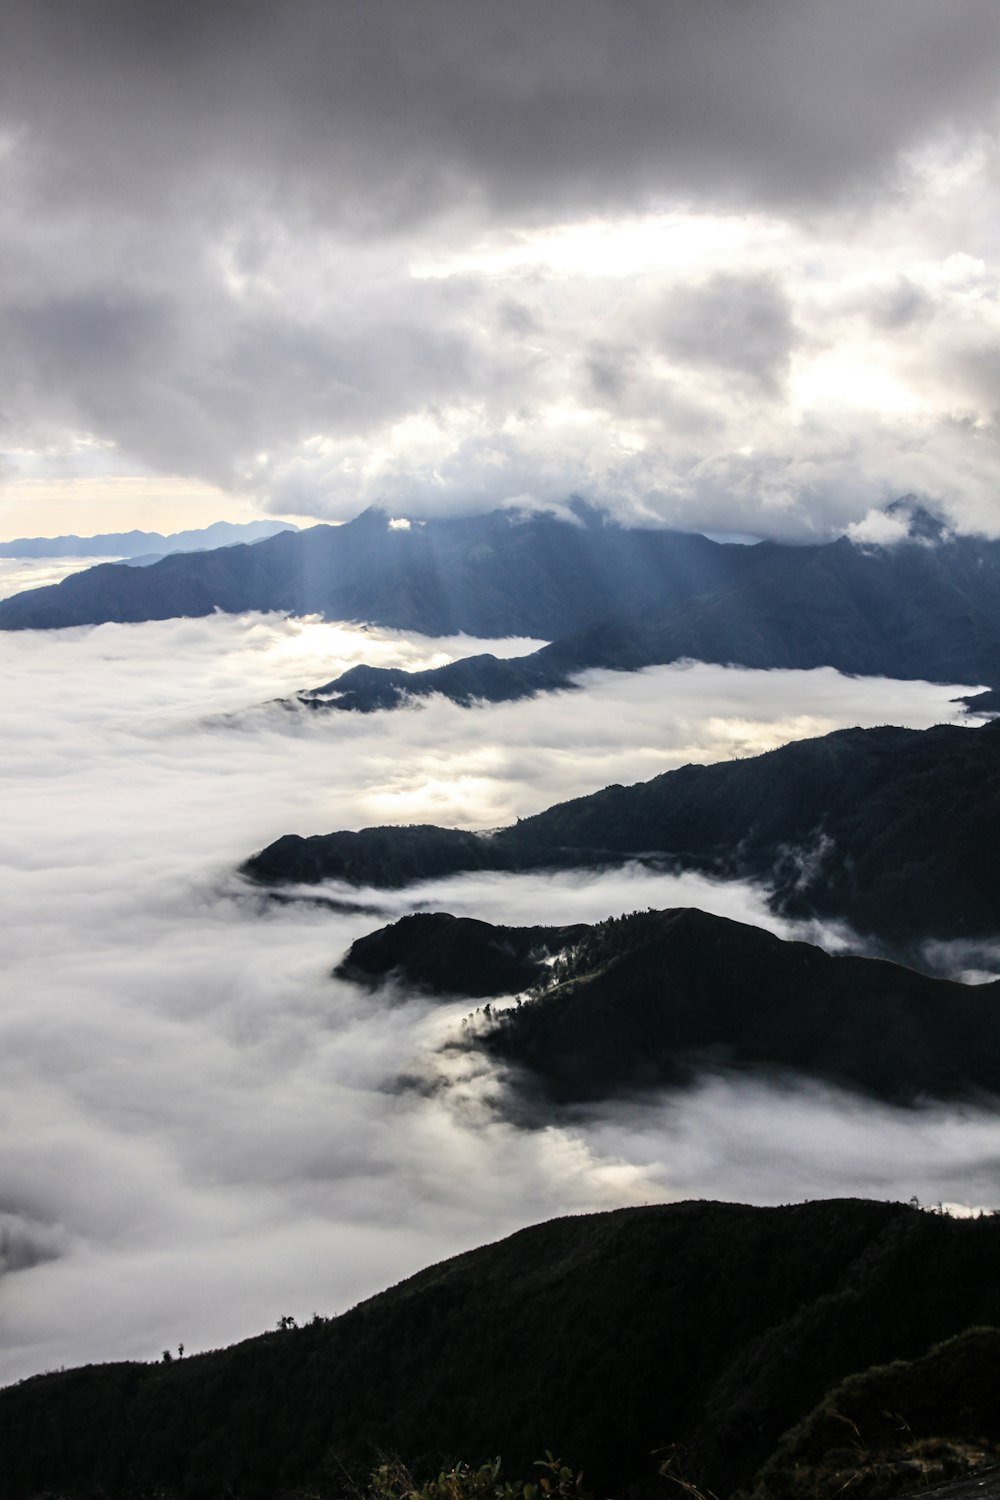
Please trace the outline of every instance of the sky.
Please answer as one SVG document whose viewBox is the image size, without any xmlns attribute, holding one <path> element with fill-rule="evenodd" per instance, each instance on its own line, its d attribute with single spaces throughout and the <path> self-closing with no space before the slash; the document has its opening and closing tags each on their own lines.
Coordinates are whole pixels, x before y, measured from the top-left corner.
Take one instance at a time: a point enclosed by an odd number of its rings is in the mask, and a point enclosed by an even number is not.
<svg viewBox="0 0 1000 1500">
<path fill-rule="evenodd" d="M 165 531 L 264 514 L 309 521 L 346 519 L 373 503 L 399 514 L 467 513 L 506 504 L 558 505 L 574 492 L 635 522 L 810 540 L 865 526 L 885 502 L 912 491 L 943 507 L 957 528 L 999 534 L 998 357 L 1000 10 L 982 0 L 507 0 L 501 7 L 455 0 L 290 1 L 6 0 L 0 15 L 0 538 L 143 528 Z"/>
<path fill-rule="evenodd" d="M 769 914 L 761 889 L 639 871 L 463 876 L 401 892 L 338 892 L 372 910 L 340 913 L 309 902 L 274 906 L 234 875 L 240 861 L 281 834 L 411 820 L 490 828 L 610 782 L 642 779 L 688 761 L 714 761 L 848 725 L 893 721 L 917 727 L 957 718 L 956 685 L 843 678 L 833 671 L 761 672 L 693 664 L 586 675 L 586 691 L 465 710 L 441 699 L 370 715 L 290 713 L 270 700 L 364 662 L 420 668 L 474 651 L 479 645 L 277 616 L 216 617 L 7 635 L 0 660 L 6 734 L 0 768 L 0 973 L 0 1135 L 0 1383 L 64 1365 L 218 1346 L 294 1318 L 333 1314 L 432 1262 L 554 1215 L 693 1196 L 771 1203 L 852 1194 L 994 1206 L 1000 1202 L 996 1117 L 961 1108 L 885 1110 L 824 1089 L 707 1077 L 689 1093 L 557 1120 L 546 1130 L 520 1130 L 503 1117 L 504 1078 L 481 1059 L 441 1052 L 473 1005 L 362 991 L 331 975 L 352 940 L 415 907 L 516 923 L 591 921 L 637 909 L 691 904 L 840 950 L 851 936 L 833 927 L 795 927 Z M 953 973 L 970 959 L 942 948 L 937 960 Z M 398 1091 L 403 1073 L 440 1086 Z M 491 648 L 512 655 L 531 643 L 507 640 Z"/>
</svg>

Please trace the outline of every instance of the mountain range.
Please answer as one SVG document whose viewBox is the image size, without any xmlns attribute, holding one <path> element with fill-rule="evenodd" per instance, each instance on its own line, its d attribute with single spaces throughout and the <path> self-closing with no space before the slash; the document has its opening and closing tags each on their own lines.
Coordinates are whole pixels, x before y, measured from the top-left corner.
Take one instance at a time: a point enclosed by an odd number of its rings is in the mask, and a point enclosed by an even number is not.
<svg viewBox="0 0 1000 1500">
<path fill-rule="evenodd" d="M 684 659 L 766 669 L 831 666 L 845 673 L 996 685 L 1000 658 L 1000 543 L 934 531 L 926 511 L 910 510 L 911 536 L 889 547 L 860 546 L 845 538 L 820 546 L 790 546 L 772 543 L 721 551 L 725 575 L 706 586 L 704 573 L 692 579 L 690 588 L 666 587 L 647 603 L 627 594 L 599 620 L 571 631 L 525 657 L 500 660 L 486 653 L 420 672 L 360 666 L 297 696 L 306 708 L 374 711 L 437 693 L 461 704 L 519 699 L 539 692 L 572 688 L 583 670 L 598 668 L 629 671 Z M 978 712 L 995 712 L 995 693 L 974 702 Z"/>
<path fill-rule="evenodd" d="M 531 635 L 551 643 L 532 655 L 505 662 L 487 654 L 418 674 L 362 666 L 300 696 L 307 706 L 372 710 L 438 691 L 462 703 L 516 698 L 572 684 L 580 672 L 596 666 L 625 670 L 687 658 L 762 668 L 835 667 L 843 672 L 996 686 L 1000 653 L 1000 542 L 952 533 L 909 497 L 893 506 L 910 527 L 906 537 L 890 546 L 861 545 L 845 538 L 819 545 L 735 544 L 663 529 L 627 529 L 577 500 L 569 517 L 502 510 L 483 516 L 409 521 L 370 509 L 346 525 L 283 533 L 252 546 L 170 556 L 137 574 L 104 565 L 0 602 L 0 629 L 40 628 L 266 609 L 364 622 L 440 635 L 462 632 L 481 637 Z"/>
<path fill-rule="evenodd" d="M 573 520 L 504 510 L 483 516 L 400 522 L 373 508 L 343 526 L 320 525 L 298 533 L 285 532 L 253 547 L 171 557 L 135 576 L 99 566 L 49 588 L 27 591 L 0 608 L 0 628 L 37 628 L 249 610 L 270 610 L 371 623 L 436 635 L 464 632 L 480 636 L 528 635 L 549 638 L 579 629 L 625 609 L 638 612 L 661 604 L 665 597 L 689 598 L 739 577 L 753 549 L 663 530 L 630 530 L 611 524 L 601 512 L 578 503 Z"/>
<path fill-rule="evenodd" d="M 167 554 L 205 550 L 241 543 L 254 543 L 287 530 L 298 530 L 292 523 L 261 520 L 246 523 L 216 522 L 206 527 L 167 534 L 137 530 L 88 536 L 66 535 L 51 537 L 20 538 L 0 543 L 0 556 L 9 558 L 110 557 L 121 559 L 157 559 Z"/>
<path fill-rule="evenodd" d="M 926 938 L 985 940 L 1000 934 L 1000 720 L 978 727 L 938 726 L 922 731 L 893 727 L 839 730 L 822 737 L 794 742 L 761 755 L 707 766 L 687 765 L 631 787 L 615 786 L 556 806 L 489 834 L 421 825 L 282 837 L 244 863 L 243 874 L 263 886 L 340 880 L 356 886 L 396 887 L 466 871 L 596 867 L 636 860 L 671 871 L 693 870 L 715 878 L 751 880 L 765 884 L 771 909 L 788 917 L 839 920 L 885 944 L 886 951 L 915 957 Z"/>
<path fill-rule="evenodd" d="M 509 1474 L 528 1476 L 546 1448 L 582 1471 L 592 1493 L 678 1493 L 654 1482 L 664 1458 L 716 1496 L 831 1496 L 849 1480 L 852 1493 L 876 1497 L 927 1484 L 926 1453 L 998 1457 L 1000 1438 L 993 1374 L 1000 1351 L 1000 1219 L 988 1216 L 959 1221 L 899 1204 L 843 1199 L 770 1208 L 707 1202 L 676 1203 L 552 1220 L 441 1263 L 338 1316 L 262 1335 L 229 1349 L 155 1363 L 109 1364 L 38 1376 L 0 1392 L 0 1462 L 5 1500 L 57 1494 L 63 1500 L 285 1499 L 341 1496 L 386 1454 L 403 1455 L 425 1478 L 456 1458 L 478 1463 L 501 1454 Z"/>
</svg>

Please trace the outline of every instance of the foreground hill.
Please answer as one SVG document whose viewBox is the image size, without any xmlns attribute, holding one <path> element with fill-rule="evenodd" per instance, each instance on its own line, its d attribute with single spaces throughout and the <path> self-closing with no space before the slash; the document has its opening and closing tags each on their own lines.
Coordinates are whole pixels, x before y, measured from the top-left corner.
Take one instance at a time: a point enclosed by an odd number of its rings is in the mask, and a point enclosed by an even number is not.
<svg viewBox="0 0 1000 1500">
<path fill-rule="evenodd" d="M 369 983 L 392 978 L 425 990 L 487 998 L 535 985 L 525 1002 L 492 1012 L 473 1030 L 470 1042 L 515 1068 L 514 1087 L 550 1105 L 594 1101 L 628 1090 L 682 1086 L 705 1069 L 790 1070 L 902 1105 L 930 1097 L 1000 1100 L 1000 982 L 974 987 L 923 976 L 894 963 L 853 956 L 833 957 L 809 944 L 783 941 L 757 928 L 692 909 L 640 913 L 590 926 L 558 929 L 497 927 L 440 913 L 411 915 L 354 943 L 337 973 Z"/>
<path fill-rule="evenodd" d="M 961 1496 L 968 1500 L 995 1500 L 1000 1488 L 998 1435 L 1000 1431 L 992 1395 L 1000 1362 L 1000 1328 L 975 1327 L 941 1343 L 916 1360 L 898 1360 L 851 1375 L 832 1390 L 810 1415 L 787 1434 L 757 1477 L 750 1500 L 802 1500 L 803 1496 L 831 1498 L 848 1493 L 875 1497 L 896 1494 L 911 1487 L 924 1491 L 928 1483 L 972 1465 L 979 1472 L 953 1486 L 934 1490 L 935 1500 Z M 986 1477 L 979 1466 L 985 1463 L 993 1465 Z"/>
<path fill-rule="evenodd" d="M 691 1471 L 721 1497 L 750 1482 L 787 1433 L 848 1375 L 894 1359 L 918 1360 L 936 1343 L 980 1324 L 1000 1323 L 1000 1219 L 956 1221 L 900 1205 L 847 1199 L 771 1209 L 713 1203 L 683 1203 L 554 1220 L 431 1268 L 334 1319 L 263 1336 L 226 1350 L 163 1364 L 104 1365 L 41 1376 L 0 1392 L 0 1462 L 5 1500 L 52 1493 L 67 1500 L 189 1496 L 207 1500 L 343 1495 L 346 1471 L 364 1471 L 385 1451 L 404 1454 L 425 1472 L 442 1459 L 502 1455 L 510 1473 L 527 1473 L 546 1448 L 582 1466 L 599 1497 L 654 1472 L 664 1447 L 682 1445 Z M 999 1426 L 991 1380 L 984 1395 L 955 1412 L 941 1396 L 951 1435 L 974 1437 Z M 914 1400 L 912 1430 L 917 1434 L 936 1419 Z M 907 1422 L 907 1396 L 900 1380 L 896 1413 Z"/>
<path fill-rule="evenodd" d="M 1000 933 L 1000 720 L 976 728 L 938 726 L 922 732 L 893 727 L 844 730 L 787 745 L 757 757 L 705 766 L 688 765 L 632 787 L 617 786 L 561 804 L 488 836 L 430 826 L 371 829 L 311 836 L 286 835 L 247 861 L 243 872 L 261 884 L 341 880 L 357 885 L 393 887 L 463 871 L 597 866 L 639 859 L 661 867 L 766 883 L 772 908 L 788 916 L 843 920 L 900 951 L 927 938 L 990 938 Z"/>
</svg>

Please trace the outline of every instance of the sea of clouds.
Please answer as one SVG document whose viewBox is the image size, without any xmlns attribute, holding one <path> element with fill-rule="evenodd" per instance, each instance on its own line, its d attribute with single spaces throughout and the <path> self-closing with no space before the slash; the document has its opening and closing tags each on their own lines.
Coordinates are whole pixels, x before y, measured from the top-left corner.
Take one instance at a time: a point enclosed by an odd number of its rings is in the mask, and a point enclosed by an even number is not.
<svg viewBox="0 0 1000 1500">
<path fill-rule="evenodd" d="M 460 876 L 400 893 L 349 893 L 377 914 L 271 902 L 236 877 L 238 862 L 280 834 L 419 820 L 487 828 L 614 781 L 633 782 L 687 761 L 725 759 L 845 725 L 893 722 L 919 727 L 956 718 L 955 687 L 683 665 L 627 674 L 587 673 L 584 690 L 466 711 L 442 700 L 375 715 L 289 713 L 270 700 L 331 678 L 358 661 L 419 669 L 482 645 L 261 615 L 4 635 L 0 679 L 7 725 L 0 762 L 5 813 L 0 833 L 3 998 L 0 1009 L 0 1380 L 95 1359 L 157 1357 L 165 1347 L 210 1348 L 274 1325 L 279 1316 L 330 1315 L 430 1262 L 555 1214 L 695 1195 L 767 1203 L 848 1193 L 989 1204 L 1000 1200 L 1000 1157 L 994 1118 L 966 1110 L 892 1112 L 821 1089 L 710 1078 L 686 1094 L 575 1116 L 544 1130 L 520 1129 L 492 1108 L 502 1083 L 471 1064 L 449 1089 L 399 1091 L 399 1075 L 425 1068 L 471 1006 L 364 993 L 330 975 L 353 939 L 413 907 L 453 910 L 504 922 L 590 920 L 642 907 L 694 904 L 786 933 L 758 889 L 641 872 Z M 826 929 L 808 934 L 834 948 L 846 935 Z M 489 648 L 513 655 L 532 643 L 509 640 Z"/>
<path fill-rule="evenodd" d="M 92 568 L 95 564 L 94 556 L 72 558 L 65 557 L 36 559 L 0 557 L 0 600 L 23 591 L 57 584 L 72 574 Z M 117 561 L 112 558 L 103 559 L 99 561 Z"/>
</svg>

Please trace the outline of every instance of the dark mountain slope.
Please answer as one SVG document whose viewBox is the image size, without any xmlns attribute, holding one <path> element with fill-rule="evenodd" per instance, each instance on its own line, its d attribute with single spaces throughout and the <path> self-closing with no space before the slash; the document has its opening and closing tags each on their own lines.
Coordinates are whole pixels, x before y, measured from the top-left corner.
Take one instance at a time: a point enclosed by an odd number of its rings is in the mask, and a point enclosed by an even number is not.
<svg viewBox="0 0 1000 1500">
<path fill-rule="evenodd" d="M 967 673 L 992 682 L 1000 656 L 1000 545 L 967 538 L 932 546 L 914 541 L 882 549 L 863 549 L 843 539 L 824 547 L 800 549 L 792 567 L 788 550 L 769 543 L 757 549 L 758 568 L 751 583 L 724 595 L 704 598 L 654 624 L 647 649 L 656 649 L 661 660 L 683 656 L 760 667 L 811 667 L 824 664 L 855 674 L 926 678 L 939 681 L 963 680 Z"/>
<path fill-rule="evenodd" d="M 555 929 L 502 928 L 436 913 L 411 916 L 355 942 L 337 973 L 369 982 L 394 976 L 419 988 L 486 998 L 537 985 L 526 1002 L 493 1013 L 472 1034 L 471 1043 L 516 1068 L 515 1083 L 555 1105 L 599 1100 L 624 1090 L 682 1086 L 704 1069 L 793 1070 L 897 1104 L 910 1104 L 929 1097 L 1000 1100 L 1000 981 L 976 988 L 923 976 L 894 963 L 852 956 L 833 957 L 809 944 L 784 941 L 759 929 L 690 908 L 639 914 L 586 927 Z M 562 950 L 552 967 L 542 955 Z"/>
<path fill-rule="evenodd" d="M 924 1492 L 927 1485 L 974 1462 L 1000 1461 L 1000 1415 L 994 1393 L 1000 1361 L 1000 1328 L 973 1328 L 940 1344 L 916 1360 L 899 1360 L 849 1376 L 830 1392 L 806 1420 L 787 1434 L 758 1477 L 751 1500 L 798 1500 L 805 1495 L 827 1500 L 845 1492 L 874 1499 L 898 1492 L 901 1479 Z M 1000 1471 L 994 1470 L 989 1490 L 969 1479 L 966 1494 L 982 1499 L 1000 1489 Z"/>
<path fill-rule="evenodd" d="M 897 1205 L 851 1200 L 766 1209 L 710 1203 L 684 1203 L 552 1221 L 431 1268 L 336 1319 L 254 1339 L 228 1350 L 157 1365 L 108 1365 L 38 1377 L 0 1393 L 0 1462 L 5 1500 L 24 1500 L 44 1492 L 119 1500 L 181 1494 L 201 1500 L 275 1500 L 292 1492 L 328 1496 L 344 1493 L 342 1465 L 368 1467 L 381 1449 L 406 1455 L 426 1470 L 444 1455 L 474 1458 L 501 1453 L 511 1473 L 526 1473 L 546 1447 L 584 1467 L 596 1494 L 607 1494 L 656 1469 L 655 1450 L 676 1442 L 703 1456 L 704 1482 L 721 1495 L 750 1480 L 782 1435 L 847 1374 L 895 1358 L 913 1359 L 935 1343 L 975 1324 L 1000 1322 L 1000 1220 L 956 1221 Z"/>
<path fill-rule="evenodd" d="M 485 653 L 451 662 L 441 667 L 414 672 L 399 668 L 377 668 L 364 665 L 353 667 L 333 681 L 282 701 L 289 707 L 300 705 L 308 709 L 368 712 L 401 707 L 409 700 L 439 694 L 466 708 L 478 702 L 506 702 L 531 697 L 541 692 L 575 688 L 571 666 L 565 673 L 539 651 L 519 658 L 504 659 Z"/>
<path fill-rule="evenodd" d="M 596 667 L 629 670 L 686 658 L 756 668 L 808 669 L 826 665 L 850 674 L 994 684 L 1000 671 L 1000 544 L 973 538 L 956 538 L 933 545 L 919 540 L 876 549 L 861 548 L 844 539 L 825 546 L 801 547 L 761 544 L 716 589 L 661 597 L 649 608 L 614 621 L 603 620 L 525 657 L 502 661 L 480 656 L 419 674 L 387 669 L 357 669 L 299 697 L 308 706 L 371 711 L 437 692 L 463 704 L 479 699 L 502 701 L 566 686 L 583 670 Z"/>
<path fill-rule="evenodd" d="M 424 879 L 463 871 L 506 868 L 502 858 L 493 848 L 493 842 L 476 833 L 425 825 L 379 827 L 303 838 L 298 835 L 284 835 L 244 864 L 243 873 L 259 884 L 301 883 L 314 884 L 332 877 L 357 886 L 396 888 Z"/>
<path fill-rule="evenodd" d="M 441 994 L 459 994 L 478 999 L 521 991 L 540 981 L 548 971 L 548 958 L 585 938 L 591 929 L 584 924 L 556 927 L 500 927 L 478 920 L 438 913 L 410 915 L 354 942 L 335 972 L 338 976 L 369 985 L 383 984 L 397 973 L 407 986 Z"/>
<path fill-rule="evenodd" d="M 248 860 L 243 872 L 263 884 L 336 880 L 393 887 L 465 870 L 597 866 L 639 857 L 670 869 L 692 869 L 723 878 L 754 879 L 772 887 L 771 906 L 788 916 L 838 918 L 899 948 L 927 937 L 974 938 L 1000 934 L 1000 720 L 975 729 L 942 725 L 922 732 L 897 728 L 846 730 L 791 744 L 753 758 L 705 766 L 688 765 L 632 787 L 616 786 L 554 807 L 489 836 L 435 828 L 376 829 L 303 837 L 287 835 Z"/>
<path fill-rule="evenodd" d="M 541 514 L 526 517 L 506 510 L 483 516 L 415 522 L 407 529 L 392 529 L 384 512 L 369 510 L 342 527 L 320 526 L 268 539 L 252 547 L 174 556 L 134 574 L 107 565 L 80 573 L 54 587 L 29 591 L 0 603 L 0 629 L 15 629 L 203 615 L 214 611 L 272 610 L 375 623 L 432 634 L 467 633 L 496 637 L 524 633 L 550 638 L 580 629 L 611 614 L 643 612 L 716 589 L 727 580 L 749 576 L 756 548 L 716 544 L 704 537 L 660 530 L 625 530 L 581 504 L 576 522 Z"/>
<path fill-rule="evenodd" d="M 989 689 L 985 691 L 969 695 L 952 701 L 964 703 L 968 712 L 973 715 L 979 716 L 994 717 L 1000 715 L 1000 689 Z"/>
<path fill-rule="evenodd" d="M 253 545 L 243 544 L 194 553 L 175 553 L 148 567 L 135 569 L 108 563 L 77 573 L 54 586 L 25 591 L 0 602 L 0 629 L 55 628 L 112 621 L 129 622 L 211 614 L 217 608 L 225 612 L 281 608 L 291 612 L 305 612 L 309 577 L 304 573 L 303 538 L 314 537 L 312 561 L 324 545 L 315 530 L 301 533 L 284 532 Z"/>
</svg>

